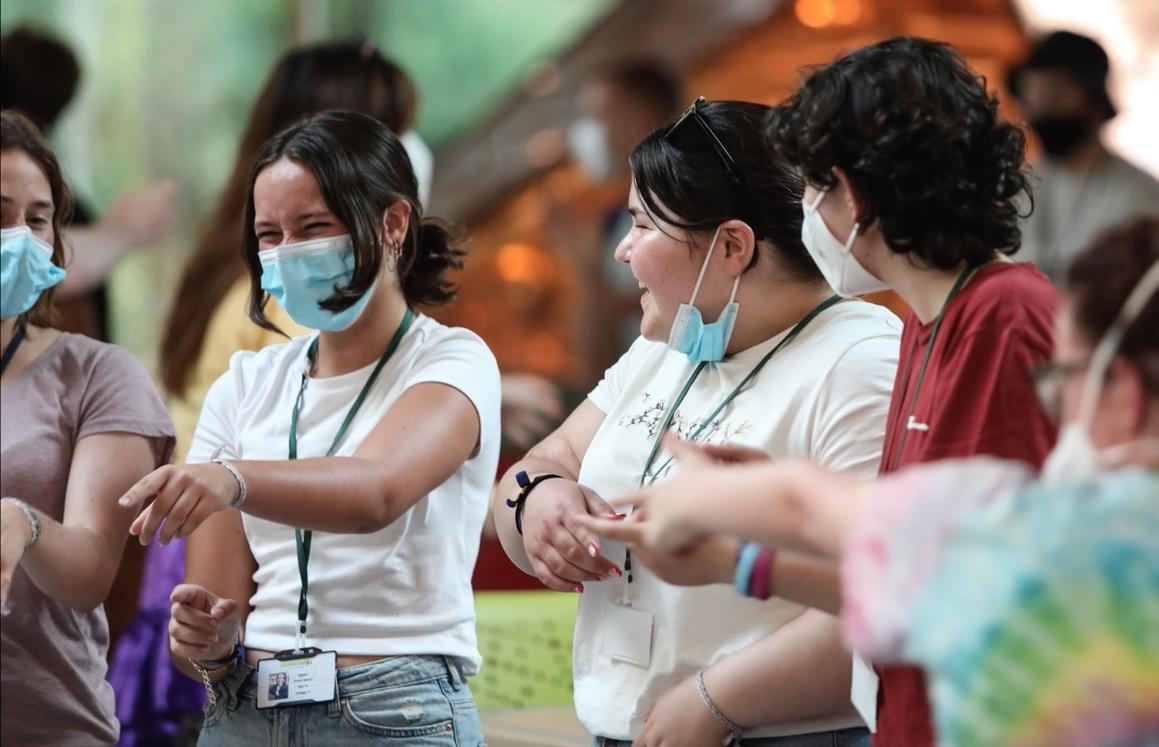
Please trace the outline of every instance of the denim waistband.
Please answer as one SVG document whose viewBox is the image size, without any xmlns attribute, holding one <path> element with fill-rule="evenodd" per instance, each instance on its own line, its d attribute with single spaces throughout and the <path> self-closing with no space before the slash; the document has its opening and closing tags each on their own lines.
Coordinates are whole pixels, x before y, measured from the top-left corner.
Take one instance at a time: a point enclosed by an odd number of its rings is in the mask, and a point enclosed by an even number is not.
<svg viewBox="0 0 1159 747">
<path fill-rule="evenodd" d="M 338 696 L 342 697 L 358 693 L 422 683 L 446 678 L 455 690 L 460 689 L 464 683 L 461 665 L 454 659 L 442 656 L 419 655 L 415 656 L 397 656 L 348 667 L 338 668 L 337 673 Z M 244 664 L 217 684 L 218 696 L 225 698 L 229 709 L 237 709 L 239 699 L 257 700 L 257 685 L 256 668 Z"/>
</svg>

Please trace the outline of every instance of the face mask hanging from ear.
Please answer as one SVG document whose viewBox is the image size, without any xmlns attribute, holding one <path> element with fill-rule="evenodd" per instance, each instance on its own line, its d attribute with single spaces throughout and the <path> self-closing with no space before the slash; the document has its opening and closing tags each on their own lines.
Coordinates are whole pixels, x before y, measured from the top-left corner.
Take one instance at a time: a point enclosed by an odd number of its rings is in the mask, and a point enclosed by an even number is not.
<svg viewBox="0 0 1159 747">
<path fill-rule="evenodd" d="M 820 192 L 812 203 L 803 203 L 802 242 L 830 286 L 839 296 L 850 297 L 886 290 L 888 286 L 866 270 L 853 254 L 852 247 L 861 226 L 855 222 L 848 238 L 844 243 L 835 237 L 825 223 L 818 209 L 821 202 L 828 193 L 827 189 Z"/>
<path fill-rule="evenodd" d="M 1043 480 L 1078 480 L 1094 475 L 1101 469 L 1119 462 L 1138 443 L 1121 445 L 1100 452 L 1091 439 L 1090 428 L 1109 366 L 1125 333 L 1142 311 L 1146 303 L 1159 289 L 1159 260 L 1147 271 L 1129 295 L 1115 321 L 1100 340 L 1092 355 L 1080 401 L 1078 418 L 1065 425 L 1054 448 L 1047 457 L 1042 473 Z"/>
<path fill-rule="evenodd" d="M 715 323 L 704 324 L 700 311 L 694 304 L 721 231 L 717 228 L 694 287 L 690 301 L 680 305 L 675 316 L 668 341 L 668 347 L 684 354 L 694 363 L 723 361 L 740 306 L 735 300 L 739 285 L 740 275 L 735 278 L 729 301 Z"/>
</svg>

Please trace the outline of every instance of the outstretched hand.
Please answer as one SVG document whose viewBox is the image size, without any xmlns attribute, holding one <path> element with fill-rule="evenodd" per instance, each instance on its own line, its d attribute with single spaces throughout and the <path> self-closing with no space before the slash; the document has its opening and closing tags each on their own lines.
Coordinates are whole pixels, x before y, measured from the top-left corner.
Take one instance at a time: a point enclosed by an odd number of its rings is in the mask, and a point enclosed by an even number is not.
<svg viewBox="0 0 1159 747">
<path fill-rule="evenodd" d="M 119 501 L 120 506 L 127 509 L 138 508 L 152 501 L 140 514 L 130 527 L 130 534 L 138 536 L 142 545 L 148 545 L 160 527 L 159 542 L 164 546 L 174 538 L 185 539 L 213 513 L 229 508 L 238 495 L 239 486 L 232 474 L 220 464 L 207 464 L 165 465 L 138 481 Z"/>
<path fill-rule="evenodd" d="M 697 519 L 703 512 L 711 510 L 712 499 L 720 477 L 733 465 L 769 460 L 767 455 L 754 449 L 739 447 L 698 445 L 669 436 L 664 441 L 665 448 L 682 466 L 677 476 L 634 493 L 619 497 L 610 503 L 617 509 L 633 509 L 633 515 L 625 521 L 589 516 L 580 518 L 581 525 L 599 535 L 645 551 L 672 554 L 686 552 L 706 536 Z"/>
</svg>

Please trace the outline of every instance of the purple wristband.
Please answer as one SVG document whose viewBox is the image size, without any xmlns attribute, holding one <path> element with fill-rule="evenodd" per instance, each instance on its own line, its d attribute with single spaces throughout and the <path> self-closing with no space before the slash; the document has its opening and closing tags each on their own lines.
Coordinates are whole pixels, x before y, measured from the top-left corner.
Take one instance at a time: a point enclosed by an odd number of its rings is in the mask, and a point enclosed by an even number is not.
<svg viewBox="0 0 1159 747">
<path fill-rule="evenodd" d="M 772 575 L 772 570 L 775 554 L 773 550 L 766 548 L 762 548 L 754 564 L 747 596 L 766 601 L 770 596 L 770 591 Z"/>
</svg>

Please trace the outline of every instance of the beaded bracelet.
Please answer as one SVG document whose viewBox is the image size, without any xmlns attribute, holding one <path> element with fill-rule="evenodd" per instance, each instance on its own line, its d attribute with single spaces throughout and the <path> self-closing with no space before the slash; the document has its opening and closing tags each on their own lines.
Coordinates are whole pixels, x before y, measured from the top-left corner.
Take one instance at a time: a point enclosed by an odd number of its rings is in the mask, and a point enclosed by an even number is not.
<svg viewBox="0 0 1159 747">
<path fill-rule="evenodd" d="M 751 582 L 754 565 L 760 553 L 760 546 L 750 542 L 742 545 L 738 553 L 737 563 L 734 575 L 734 587 L 738 595 L 747 596 Z"/>
<path fill-rule="evenodd" d="M 11 505 L 21 511 L 30 526 L 30 535 L 28 540 L 25 545 L 26 550 L 35 546 L 39 540 L 42 532 L 42 526 L 39 519 L 28 503 L 20 499 L 11 497 L 6 497 L 1 500 L 3 504 Z"/>
<path fill-rule="evenodd" d="M 771 596 L 772 584 L 772 573 L 775 557 L 775 551 L 767 548 L 762 548 L 754 564 L 748 591 L 748 596 L 760 600 L 766 600 Z"/>
</svg>

